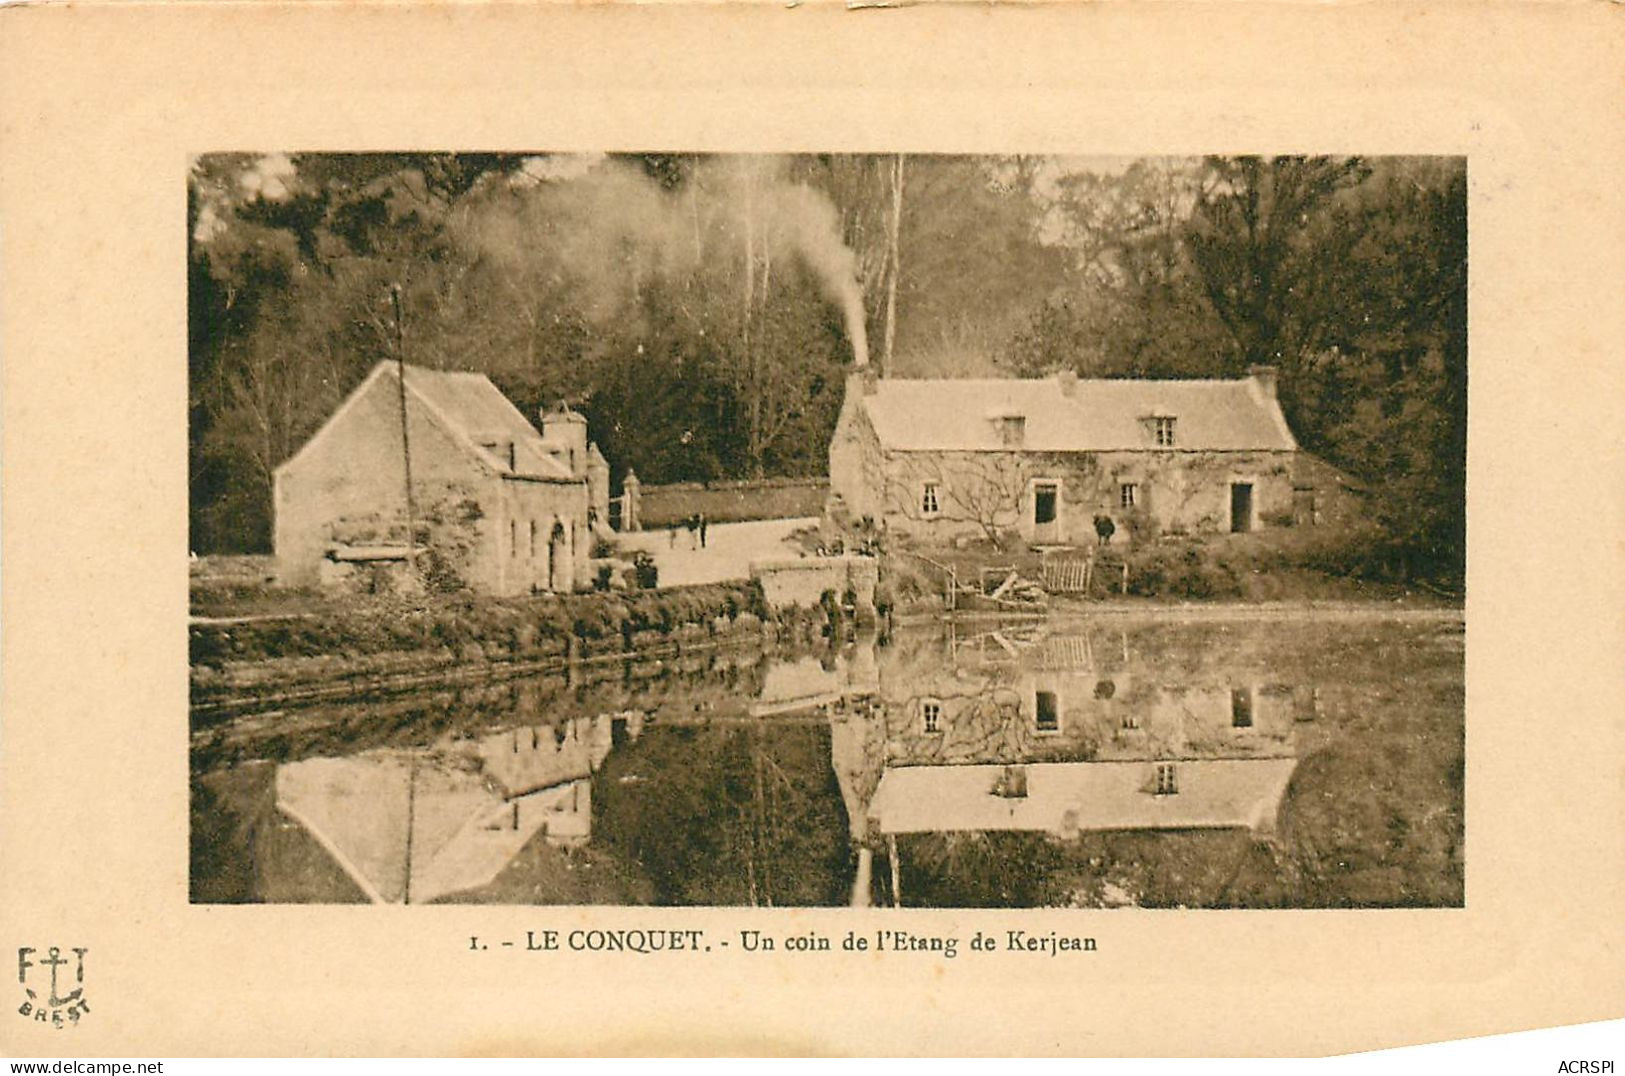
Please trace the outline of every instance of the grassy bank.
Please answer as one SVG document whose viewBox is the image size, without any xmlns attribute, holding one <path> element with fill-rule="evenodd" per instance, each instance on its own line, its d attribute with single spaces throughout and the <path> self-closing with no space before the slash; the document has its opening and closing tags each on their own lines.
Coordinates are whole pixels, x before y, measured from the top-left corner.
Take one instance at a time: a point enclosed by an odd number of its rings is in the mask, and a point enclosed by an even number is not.
<svg viewBox="0 0 1625 1076">
<path fill-rule="evenodd" d="M 1170 536 L 1131 547 L 1076 551 L 1077 557 L 1093 552 L 1098 560 L 1089 592 L 1065 597 L 1066 602 L 1317 602 L 1330 601 L 1459 600 L 1458 588 L 1405 579 L 1374 535 L 1345 529 L 1283 528 L 1260 532 L 1194 538 Z M 945 575 L 951 569 L 961 583 L 975 583 L 984 577 L 996 584 L 1012 569 L 1025 579 L 1040 580 L 1044 554 L 1017 541 L 1007 541 L 1001 549 L 984 543 L 959 549 L 898 549 L 883 560 L 882 589 L 886 600 L 903 613 L 941 610 Z M 1127 565 L 1127 589 L 1124 593 L 1122 566 Z"/>
<path fill-rule="evenodd" d="M 302 685 L 351 680 L 407 679 L 448 670 L 504 664 L 531 667 L 628 652 L 707 645 L 723 638 L 758 636 L 776 627 L 756 583 L 736 583 L 646 591 L 493 599 L 460 595 L 410 600 L 387 596 L 347 596 L 275 589 L 257 583 L 194 593 L 190 643 L 193 705 L 229 697 L 262 693 L 286 694 Z"/>
</svg>

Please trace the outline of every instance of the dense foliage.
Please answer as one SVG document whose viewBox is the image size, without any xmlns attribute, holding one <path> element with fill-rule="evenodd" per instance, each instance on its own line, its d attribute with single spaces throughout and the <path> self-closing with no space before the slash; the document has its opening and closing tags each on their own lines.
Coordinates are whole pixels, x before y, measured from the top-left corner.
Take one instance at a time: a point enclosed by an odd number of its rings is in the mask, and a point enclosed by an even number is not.
<svg viewBox="0 0 1625 1076">
<path fill-rule="evenodd" d="M 1086 376 L 1235 376 L 1257 361 L 1280 366 L 1282 400 L 1302 445 L 1374 484 L 1382 532 L 1405 573 L 1452 581 L 1461 576 L 1466 387 L 1466 174 L 1460 159 L 1231 158 L 1114 160 L 814 155 L 777 158 L 658 154 L 600 157 L 493 154 L 219 155 L 198 159 L 189 182 L 192 543 L 200 551 L 264 550 L 269 545 L 270 471 L 300 445 L 377 360 L 401 356 L 427 366 L 484 371 L 526 411 L 566 398 L 583 410 L 617 477 L 632 469 L 648 482 L 821 473 L 847 366 L 874 339 L 873 361 L 896 376 L 1038 375 L 1069 367 Z M 389 297 L 400 285 L 402 317 Z"/>
</svg>

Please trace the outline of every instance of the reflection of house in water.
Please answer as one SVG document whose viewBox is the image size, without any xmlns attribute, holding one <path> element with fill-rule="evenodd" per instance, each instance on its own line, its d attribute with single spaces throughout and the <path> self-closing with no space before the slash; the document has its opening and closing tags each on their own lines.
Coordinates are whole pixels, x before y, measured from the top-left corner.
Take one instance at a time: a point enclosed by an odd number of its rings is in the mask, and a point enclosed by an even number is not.
<svg viewBox="0 0 1625 1076">
<path fill-rule="evenodd" d="M 834 766 L 847 800 L 855 842 L 874 834 L 1022 830 L 1065 836 L 1095 830 L 1226 828 L 1271 832 L 1296 763 L 1295 724 L 1312 716 L 1313 693 L 1277 684 L 1221 652 L 1176 668 L 1162 667 L 1131 652 L 1125 635 L 1113 629 L 1056 633 L 1041 625 L 973 635 L 904 640 L 881 653 L 880 704 L 864 729 L 857 715 L 836 732 Z"/>
<path fill-rule="evenodd" d="M 881 834 L 977 831 L 1038 831 L 1064 837 L 1087 831 L 1147 829 L 1248 828 L 1261 833 L 1270 832 L 1297 760 L 1286 758 L 1166 761 L 1045 763 L 1022 766 L 973 765 L 900 767 L 886 771 L 869 806 L 871 822 Z"/>
<path fill-rule="evenodd" d="M 760 717 L 811 709 L 841 711 L 852 699 L 872 694 L 878 687 L 875 647 L 871 645 L 849 647 L 843 652 L 822 659 L 810 656 L 774 663 L 765 672 L 761 689 L 749 707 L 750 716 Z"/>
<path fill-rule="evenodd" d="M 528 842 L 540 834 L 551 845 L 569 847 L 587 843 L 591 826 L 591 776 L 620 738 L 635 738 L 641 733 L 641 714 L 570 720 L 553 726 L 512 729 L 431 754 L 380 751 L 342 758 L 315 758 L 280 766 L 276 776 L 276 807 L 304 827 L 367 896 L 379 903 L 420 903 L 488 884 Z"/>
</svg>

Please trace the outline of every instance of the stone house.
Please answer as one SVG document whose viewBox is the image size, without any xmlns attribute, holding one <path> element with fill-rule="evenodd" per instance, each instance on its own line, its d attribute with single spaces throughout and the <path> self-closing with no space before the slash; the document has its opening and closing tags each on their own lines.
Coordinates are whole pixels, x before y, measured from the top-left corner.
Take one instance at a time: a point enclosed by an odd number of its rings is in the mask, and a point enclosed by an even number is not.
<svg viewBox="0 0 1625 1076">
<path fill-rule="evenodd" d="M 556 850 L 580 847 L 590 841 L 592 822 L 592 777 L 612 749 L 618 722 L 626 739 L 636 740 L 642 731 L 641 714 L 620 718 L 606 715 L 510 729 L 461 743 L 450 754 L 414 755 L 386 749 L 340 758 L 310 758 L 278 766 L 275 776 L 276 807 L 308 834 L 366 898 L 376 903 L 424 903 L 488 885 L 537 837 Z M 256 849 L 258 861 L 275 871 L 275 849 Z"/>
<path fill-rule="evenodd" d="M 1296 443 L 1277 401 L 1274 369 L 1258 366 L 1245 378 L 1229 380 L 1080 379 L 1069 373 L 1046 379 L 932 380 L 876 379 L 868 369 L 851 375 L 830 448 L 831 509 L 853 520 L 869 519 L 888 530 L 935 542 L 1017 533 L 1032 544 L 1080 545 L 1097 543 L 1096 518 L 1111 518 L 1114 542 L 1162 534 L 1248 531 L 1293 521 Z"/>
<path fill-rule="evenodd" d="M 912 649 L 933 643 L 897 641 L 878 658 L 878 692 L 866 728 L 835 726 L 831 736 L 837 776 L 863 834 L 1025 830 L 1069 836 L 1081 831 L 1244 828 L 1262 836 L 1274 830 L 1298 756 L 1298 723 L 1315 719 L 1317 699 L 1309 685 L 1283 685 L 1250 664 L 1216 661 L 1172 671 L 1152 656 L 1114 645 L 1109 633 L 1046 633 L 1034 640 L 996 631 L 969 646 L 956 643 L 951 658 Z"/>
<path fill-rule="evenodd" d="M 609 469 L 598 449 L 587 441 L 586 419 L 566 408 L 544 414 L 540 433 L 482 374 L 406 366 L 403 392 L 398 363 L 380 361 L 310 440 L 274 472 L 275 550 L 279 580 L 286 585 L 418 586 L 424 581 L 496 595 L 569 591 L 586 582 L 593 527 L 607 522 Z M 409 451 L 415 549 L 407 544 L 406 447 Z M 418 572 L 406 571 L 409 557 L 417 562 Z"/>
</svg>

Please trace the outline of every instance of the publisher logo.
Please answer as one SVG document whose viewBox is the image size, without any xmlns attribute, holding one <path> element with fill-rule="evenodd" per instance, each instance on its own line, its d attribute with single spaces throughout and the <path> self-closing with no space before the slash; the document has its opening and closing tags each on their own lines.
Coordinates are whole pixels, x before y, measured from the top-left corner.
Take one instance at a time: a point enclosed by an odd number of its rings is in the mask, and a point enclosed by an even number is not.
<svg viewBox="0 0 1625 1076">
<path fill-rule="evenodd" d="M 27 996 L 18 1009 L 19 1015 L 39 1023 L 46 1023 L 58 1028 L 76 1024 L 89 1010 L 84 995 L 85 948 L 70 948 L 71 957 L 65 956 L 59 947 L 51 946 L 42 957 L 37 949 L 24 947 L 18 949 L 18 980 Z"/>
</svg>

